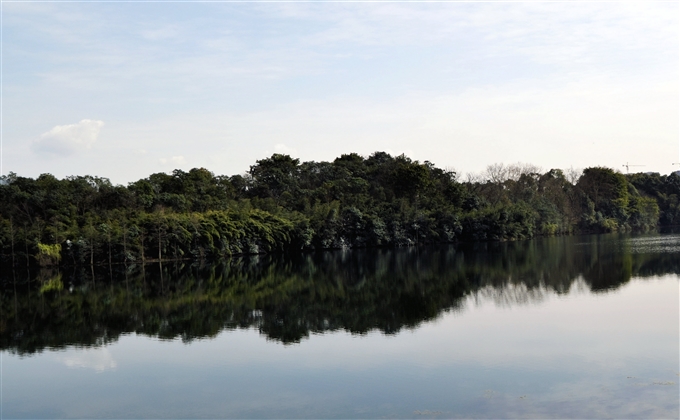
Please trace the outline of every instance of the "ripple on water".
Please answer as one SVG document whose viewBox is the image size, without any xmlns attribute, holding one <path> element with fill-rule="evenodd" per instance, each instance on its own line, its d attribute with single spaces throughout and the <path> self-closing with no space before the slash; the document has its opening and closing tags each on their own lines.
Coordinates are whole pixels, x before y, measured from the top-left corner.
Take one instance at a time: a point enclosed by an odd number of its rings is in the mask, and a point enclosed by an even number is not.
<svg viewBox="0 0 680 420">
<path fill-rule="evenodd" d="M 631 251 L 635 253 L 680 253 L 680 234 L 671 234 L 673 235 L 651 236 L 646 236 L 626 239 L 625 243 L 631 247 Z"/>
</svg>

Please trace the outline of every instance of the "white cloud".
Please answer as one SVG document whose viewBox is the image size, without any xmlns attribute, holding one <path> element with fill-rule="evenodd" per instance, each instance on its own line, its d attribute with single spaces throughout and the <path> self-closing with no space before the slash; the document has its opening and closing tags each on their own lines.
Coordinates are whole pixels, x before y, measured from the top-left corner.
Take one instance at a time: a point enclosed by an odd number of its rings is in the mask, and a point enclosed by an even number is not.
<svg viewBox="0 0 680 420">
<path fill-rule="evenodd" d="M 95 142 L 97 141 L 101 127 L 104 125 L 104 121 L 84 119 L 79 122 L 80 123 L 56 126 L 49 131 L 44 133 L 36 140 L 32 143 L 31 148 L 34 153 L 66 156 L 71 155 L 85 149 L 90 149 Z"/>
</svg>

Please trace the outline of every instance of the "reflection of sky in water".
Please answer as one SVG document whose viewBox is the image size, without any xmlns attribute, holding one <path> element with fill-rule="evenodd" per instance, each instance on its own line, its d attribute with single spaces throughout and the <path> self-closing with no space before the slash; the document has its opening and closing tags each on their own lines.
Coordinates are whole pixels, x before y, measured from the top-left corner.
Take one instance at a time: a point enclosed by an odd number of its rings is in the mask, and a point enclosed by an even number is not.
<svg viewBox="0 0 680 420">
<path fill-rule="evenodd" d="M 104 347 L 98 348 L 85 348 L 69 351 L 59 352 L 56 359 L 66 366 L 76 368 L 85 368 L 100 372 L 116 368 L 116 363 L 108 349 Z"/>
<path fill-rule="evenodd" d="M 679 417 L 678 276 L 670 275 L 642 280 L 635 279 L 612 293 L 587 294 L 575 287 L 569 294 L 558 296 L 545 291 L 541 300 L 532 305 L 513 305 L 483 293 L 469 297 L 464 310 L 442 314 L 437 320 L 389 337 L 375 331 L 362 336 L 339 332 L 315 335 L 301 343 L 287 346 L 266 340 L 255 330 L 223 331 L 217 338 L 186 343 L 129 335 L 106 347 L 49 352 L 22 358 L 4 353 L 4 417 L 220 418 L 225 417 L 377 417 L 430 418 L 435 417 L 520 418 Z"/>
<path fill-rule="evenodd" d="M 466 307 L 470 304 L 479 305 L 491 301 L 497 306 L 506 307 L 510 307 L 520 305 L 539 304 L 547 300 L 559 298 L 553 290 L 542 284 L 535 286 L 529 287 L 524 283 L 508 283 L 500 287 L 496 287 L 489 285 L 472 292 L 469 298 Z M 587 294 L 591 292 L 589 287 L 582 277 L 574 279 L 569 290 L 569 295 L 582 294 Z"/>
</svg>

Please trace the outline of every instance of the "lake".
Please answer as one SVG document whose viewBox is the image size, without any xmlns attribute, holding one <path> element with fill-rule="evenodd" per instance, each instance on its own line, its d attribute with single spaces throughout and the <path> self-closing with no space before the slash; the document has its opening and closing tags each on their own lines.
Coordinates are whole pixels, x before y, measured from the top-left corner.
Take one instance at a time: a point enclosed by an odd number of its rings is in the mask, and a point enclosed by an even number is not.
<svg viewBox="0 0 680 420">
<path fill-rule="evenodd" d="M 323 252 L 290 256 L 257 256 L 216 263 L 174 263 L 53 270 L 3 270 L 0 331 L 2 354 L 2 418 L 677 418 L 680 414 L 679 282 L 680 278 L 680 234 L 663 234 L 617 234 L 545 238 L 522 242 L 469 244 L 397 249 L 371 249 Z"/>
</svg>

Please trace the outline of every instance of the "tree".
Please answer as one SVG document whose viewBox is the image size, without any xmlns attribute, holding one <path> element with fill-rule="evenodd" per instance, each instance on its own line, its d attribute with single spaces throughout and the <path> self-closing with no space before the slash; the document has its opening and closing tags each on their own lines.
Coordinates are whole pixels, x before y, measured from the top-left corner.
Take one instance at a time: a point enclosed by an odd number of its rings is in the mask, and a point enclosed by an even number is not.
<svg viewBox="0 0 680 420">
<path fill-rule="evenodd" d="M 616 229 L 615 225 L 610 224 L 616 222 L 616 225 L 621 225 L 627 222 L 628 216 L 627 209 L 629 202 L 628 184 L 624 175 L 609 168 L 602 167 L 586 168 L 577 185 L 593 203 L 595 212 L 602 215 L 604 221 L 609 220 L 614 222 L 607 222 L 607 230 Z"/>
<path fill-rule="evenodd" d="M 252 178 L 252 188 L 250 192 L 253 196 L 278 199 L 286 190 L 294 195 L 297 191 L 297 177 L 298 173 L 299 159 L 293 159 L 288 155 L 274 154 L 269 158 L 256 161 L 256 165 L 250 167 L 249 173 Z"/>
</svg>

